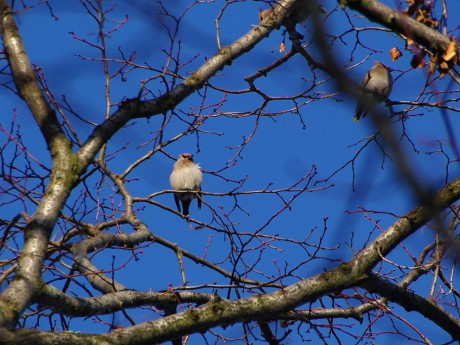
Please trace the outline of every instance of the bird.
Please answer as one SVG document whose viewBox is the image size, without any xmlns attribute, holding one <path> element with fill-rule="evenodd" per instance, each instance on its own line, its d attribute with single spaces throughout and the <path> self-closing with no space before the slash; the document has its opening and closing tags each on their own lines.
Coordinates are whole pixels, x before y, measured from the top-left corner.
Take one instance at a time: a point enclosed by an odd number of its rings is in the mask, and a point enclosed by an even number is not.
<svg viewBox="0 0 460 345">
<path fill-rule="evenodd" d="M 361 80 L 362 94 L 357 106 L 354 118 L 354 121 L 359 121 L 360 118 L 365 116 L 375 108 L 378 104 L 387 100 L 391 92 L 393 84 L 393 80 L 391 73 L 386 65 L 378 61 L 375 61 L 373 66 Z"/>
<path fill-rule="evenodd" d="M 197 198 L 198 205 L 198 209 L 201 209 L 201 205 L 202 201 L 201 196 L 201 189 L 203 177 L 201 169 L 198 165 L 194 163 L 192 154 L 186 153 L 182 153 L 175 162 L 173 170 L 170 176 L 170 182 L 171 186 L 174 191 L 174 198 L 178 211 L 182 213 L 185 217 L 189 217 L 189 208 L 193 199 Z M 180 202 L 182 205 L 182 210 L 181 212 Z"/>
</svg>

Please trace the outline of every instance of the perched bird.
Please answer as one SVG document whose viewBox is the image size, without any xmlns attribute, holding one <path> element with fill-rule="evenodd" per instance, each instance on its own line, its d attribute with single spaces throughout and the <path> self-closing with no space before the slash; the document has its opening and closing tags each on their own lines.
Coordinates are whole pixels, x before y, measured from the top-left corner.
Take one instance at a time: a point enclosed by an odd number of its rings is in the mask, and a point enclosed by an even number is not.
<svg viewBox="0 0 460 345">
<path fill-rule="evenodd" d="M 375 61 L 372 69 L 368 71 L 361 81 L 361 86 L 364 90 L 360 100 L 359 100 L 354 118 L 354 121 L 359 121 L 360 118 L 365 116 L 375 108 L 378 104 L 387 100 L 391 92 L 393 84 L 393 80 L 390 72 L 387 66 L 381 62 Z"/>
<path fill-rule="evenodd" d="M 180 201 L 182 204 L 182 214 L 187 217 L 189 216 L 189 208 L 193 199 L 197 198 L 198 204 L 198 208 L 201 209 L 201 197 L 202 173 L 200 167 L 194 163 L 192 154 L 186 153 L 182 153 L 175 163 L 170 178 L 171 188 L 178 192 L 174 192 L 174 198 L 178 211 L 181 212 Z"/>
</svg>

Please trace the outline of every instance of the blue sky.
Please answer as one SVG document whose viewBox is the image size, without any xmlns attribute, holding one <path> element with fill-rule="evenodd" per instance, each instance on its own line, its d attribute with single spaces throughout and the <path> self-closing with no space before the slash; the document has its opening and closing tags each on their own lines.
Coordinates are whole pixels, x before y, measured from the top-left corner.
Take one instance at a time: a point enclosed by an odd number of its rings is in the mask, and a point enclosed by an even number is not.
<svg viewBox="0 0 460 345">
<path fill-rule="evenodd" d="M 326 182 L 321 182 L 352 158 L 361 146 L 360 141 L 376 132 L 369 119 L 353 122 L 355 102 L 339 92 L 326 74 L 317 71 L 318 80 L 326 81 L 315 90 L 330 98 L 310 103 L 304 98 L 300 116 L 293 113 L 274 118 L 250 116 L 242 120 L 219 115 L 206 121 L 199 136 L 190 134 L 164 149 L 174 157 L 183 152 L 191 152 L 205 173 L 203 191 L 211 193 L 228 193 L 236 186 L 213 174 L 231 162 L 235 164 L 221 173 L 225 178 L 236 180 L 247 179 L 241 191 L 261 190 L 273 182 L 273 188 L 286 188 L 316 166 L 316 174 L 308 188 L 322 190 L 304 193 L 263 231 L 269 233 L 300 240 L 316 228 L 309 242 L 315 245 L 328 218 L 324 246 L 338 249 L 325 253 L 333 260 L 348 259 L 367 242 L 379 234 L 369 217 L 385 230 L 396 218 L 385 214 L 347 213 L 362 208 L 402 215 L 417 205 L 412 193 L 399 177 L 399 172 L 375 144 L 370 144 L 356 159 L 354 185 L 351 167 L 346 167 Z M 46 6 L 39 6 L 18 16 L 17 20 L 32 63 L 41 68 L 52 92 L 60 102 L 62 94 L 80 115 L 89 121 L 102 122 L 105 113 L 104 80 L 100 62 L 80 58 L 100 58 L 100 54 L 74 38 L 71 32 L 88 41 L 99 43 L 96 25 L 78 2 L 51 2 L 55 20 Z M 390 99 L 396 101 L 414 101 L 426 82 L 426 70 L 410 70 L 411 53 L 404 50 L 404 42 L 393 34 L 376 29 L 359 32 L 361 43 L 371 49 L 354 49 L 355 31 L 343 36 L 343 42 L 335 41 L 331 47 L 339 65 L 349 67 L 364 62 L 348 72 L 358 81 L 376 59 L 391 66 L 396 81 Z M 132 0 L 119 3 L 107 0 L 105 7 L 117 6 L 107 15 L 106 28 L 111 28 L 128 15 L 126 24 L 107 38 L 109 58 L 120 58 L 119 48 L 127 55 L 136 52 L 136 62 L 160 69 L 165 65 L 169 44 L 156 12 L 158 8 L 154 2 Z M 426 154 L 439 149 L 437 140 L 441 141 L 449 154 L 454 157 L 440 112 L 421 108 L 412 113 L 420 115 L 406 120 L 404 129 L 417 151 L 413 149 L 406 138 L 401 139 L 409 160 L 424 183 L 434 189 L 441 187 L 445 179 L 445 158 L 440 154 Z M 228 237 L 208 229 L 194 231 L 179 217 L 158 207 L 141 204 L 138 216 L 156 234 L 214 262 L 224 260 L 230 249 Z M 191 73 L 217 51 L 214 21 L 225 2 L 195 4 L 184 17 L 178 36 L 181 42 L 180 63 L 190 62 L 180 73 Z M 117 271 L 116 278 L 129 288 L 143 290 L 161 290 L 182 284 L 174 254 L 154 244 L 139 250 L 138 261 L 130 260 L 127 269 Z M 230 90 L 247 89 L 244 78 L 280 58 L 279 46 L 282 39 L 282 30 L 276 30 L 253 50 L 228 66 L 210 81 L 213 85 Z M 108 164 L 114 173 L 122 173 L 132 161 L 141 157 L 153 148 L 153 143 L 141 146 L 153 137 L 163 119 L 159 117 L 133 121 L 109 142 L 107 153 L 121 151 Z M 271 96 L 287 96 L 300 93 L 312 85 L 312 73 L 301 56 L 296 56 L 268 76 L 257 80 L 255 84 Z M 173 160 L 157 153 L 132 173 L 128 188 L 134 196 L 145 197 L 152 193 L 168 189 Z M 235 210 L 230 214 L 239 232 L 253 232 L 284 204 L 276 196 L 260 194 L 240 197 L 239 202 L 246 212 Z M 222 45 L 227 45 L 240 37 L 258 23 L 258 9 L 268 7 L 261 1 L 246 1 L 229 4 L 220 23 Z M 45 146 L 27 109 L 8 91 L 1 89 L 3 115 L 1 122 L 6 127 L 15 108 L 18 113 L 26 147 L 47 166 L 50 160 Z M 112 79 L 111 97 L 113 105 L 138 94 L 140 81 L 153 76 L 154 72 L 140 69 Z M 305 259 L 305 253 L 283 242 L 279 251 L 268 249 L 263 252 L 260 268 L 271 274 L 286 264 L 290 267 Z M 239 95 L 227 94 L 225 103 L 216 112 L 256 111 L 263 100 L 253 94 Z M 342 33 L 351 26 L 336 2 L 327 1 L 322 4 L 329 12 L 323 19 L 329 34 Z M 185 262 L 189 285 L 228 281 L 191 262 Z M 337 261 L 319 260 L 303 266 L 297 273 L 299 277 L 307 277 L 336 265 Z M 223 215 L 231 211 L 234 205 L 231 197 L 205 196 L 205 201 Z M 190 120 L 203 100 L 196 93 L 184 101 L 176 110 Z M 414 235 L 406 244 L 413 252 L 433 241 L 433 233 L 427 229 Z M 213 116 L 215 107 L 224 95 L 208 87 L 203 116 Z M 403 314 L 415 323 L 433 340 L 447 336 L 437 328 L 431 329 L 419 316 Z M 188 127 L 175 116 L 164 130 L 165 141 L 172 138 Z M 79 331 L 107 331 L 106 327 L 87 319 L 71 323 Z M 191 216 L 203 222 L 212 222 L 212 216 L 207 205 L 199 212 L 194 202 L 191 208 Z M 379 27 L 352 11 L 346 11 L 356 27 Z M 93 128 L 68 115 L 83 141 Z M 449 5 L 449 24 L 453 29 L 459 21 L 458 3 L 452 1 Z M 98 267 L 110 269 L 112 254 L 99 253 L 94 261 Z M 99 196 L 121 203 L 120 196 L 107 183 Z M 412 265 L 403 249 L 397 249 L 388 258 L 406 265 Z M 181 14 L 189 4 L 179 0 L 165 5 L 172 13 Z M 257 131 L 238 159 L 233 160 L 238 147 L 257 125 Z M 279 111 L 294 106 L 288 100 L 269 104 L 267 111 Z M 434 83 L 437 89 L 459 90 L 447 77 Z M 388 52 L 394 45 L 404 52 L 404 56 L 393 64 Z M 154 200 L 174 209 L 173 196 L 165 193 Z M 116 266 L 132 256 L 131 252 L 116 251 Z M 162 84 L 154 82 L 147 85 L 156 96 L 165 90 Z M 84 220 L 95 222 L 103 220 L 95 208 Z M 447 112 L 453 128 L 459 128 L 458 114 Z M 18 204 L 3 208 L 0 212 L 22 211 Z M 458 165 L 451 164 L 450 179 L 458 177 Z M 140 322 L 153 317 L 150 311 L 136 316 Z M 299 30 L 308 39 L 310 21 Z M 87 184 L 93 189 L 98 185 L 98 174 Z M 393 126 L 398 133 L 403 130 L 401 121 L 394 121 Z M 70 200 L 79 200 L 81 190 L 78 186 Z M 110 67 L 113 73 L 120 65 L 111 62 Z M 429 286 L 418 290 L 427 297 Z M 321 59 L 312 45 L 308 51 Z M 395 1 L 384 1 L 391 7 L 397 6 Z M 190 338 L 199 345 L 200 336 Z M 395 106 L 395 111 L 402 111 L 404 106 Z M 240 332 L 236 326 L 227 332 Z M 252 278 L 263 279 L 254 272 Z M 385 328 L 383 322 L 375 326 Z"/>
</svg>

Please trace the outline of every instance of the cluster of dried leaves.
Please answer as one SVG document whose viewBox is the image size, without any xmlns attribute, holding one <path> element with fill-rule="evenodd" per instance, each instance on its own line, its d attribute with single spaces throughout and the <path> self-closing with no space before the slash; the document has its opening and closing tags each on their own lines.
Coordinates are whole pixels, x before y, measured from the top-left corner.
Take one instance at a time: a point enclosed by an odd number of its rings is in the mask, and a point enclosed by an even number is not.
<svg viewBox="0 0 460 345">
<path fill-rule="evenodd" d="M 401 12 L 404 14 L 414 19 L 418 22 L 422 23 L 422 24 L 431 28 L 435 28 L 439 27 L 439 21 L 433 18 L 432 15 L 433 5 L 431 1 L 419 0 L 407 0 L 408 4 L 408 8 Z"/>
<path fill-rule="evenodd" d="M 458 65 L 459 59 L 457 52 L 458 44 L 454 36 L 446 49 L 447 50 L 434 53 L 429 53 L 425 50 L 419 47 L 415 47 L 414 55 L 411 61 L 411 66 L 414 68 L 421 68 L 425 66 L 425 57 L 429 54 L 430 61 L 429 64 L 429 72 L 434 73 L 438 69 L 441 78 L 445 76 L 454 65 Z M 432 16 L 433 10 L 433 4 L 431 1 L 419 0 L 407 0 L 408 6 L 406 10 L 400 11 L 404 14 L 432 29 L 437 29 L 441 23 Z M 394 61 L 403 55 L 396 46 L 389 52 L 393 62 Z M 406 42 L 408 46 L 414 47 L 415 43 L 410 38 L 406 38 Z"/>
</svg>

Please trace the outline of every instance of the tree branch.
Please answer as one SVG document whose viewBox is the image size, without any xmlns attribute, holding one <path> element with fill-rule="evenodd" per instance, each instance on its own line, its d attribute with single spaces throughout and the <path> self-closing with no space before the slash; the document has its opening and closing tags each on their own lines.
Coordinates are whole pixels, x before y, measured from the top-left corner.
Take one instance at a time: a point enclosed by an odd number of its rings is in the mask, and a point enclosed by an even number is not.
<svg viewBox="0 0 460 345">
<path fill-rule="evenodd" d="M 376 293 L 384 297 L 388 300 L 398 304 L 408 311 L 416 311 L 432 321 L 451 335 L 454 340 L 460 340 L 460 324 L 458 320 L 453 317 L 438 305 L 416 294 L 396 285 L 392 284 L 386 280 L 373 275 L 371 275 L 367 280 L 361 283 L 361 286 L 368 291 L 372 293 Z"/>
<path fill-rule="evenodd" d="M 256 320 L 273 320 L 298 306 L 315 300 L 320 297 L 332 292 L 341 290 L 357 284 L 362 286 L 369 278 L 369 272 L 379 260 L 381 254 L 386 255 L 403 240 L 422 226 L 443 209 L 448 207 L 460 198 L 460 178 L 438 192 L 434 197 L 430 207 L 420 206 L 409 212 L 406 216 L 395 223 L 373 241 L 370 245 L 348 262 L 342 264 L 331 270 L 288 286 L 275 292 L 251 297 L 234 301 L 223 300 L 218 297 L 201 307 L 165 317 L 160 320 L 156 320 L 126 328 L 117 332 L 91 337 L 87 334 L 71 334 L 65 331 L 62 338 L 57 337 L 57 332 L 51 333 L 54 341 L 71 338 L 73 343 L 79 343 L 96 344 L 96 340 L 102 343 L 133 344 L 145 344 L 159 342 L 189 334 L 204 331 L 216 326 L 223 326 L 230 325 L 236 322 L 246 322 Z M 33 336 L 35 340 L 41 339 L 50 341 L 50 333 L 32 330 L 19 330 L 14 333 L 5 331 L 0 337 L 9 337 L 10 344 L 18 343 L 24 339 Z M 456 335 L 460 340 L 460 333 L 456 333 L 456 329 L 449 326 L 448 330 L 451 335 Z"/>
<path fill-rule="evenodd" d="M 131 119 L 140 118 L 149 118 L 152 116 L 164 113 L 174 108 L 190 95 L 201 88 L 212 77 L 226 66 L 231 64 L 235 59 L 248 52 L 259 42 L 270 34 L 276 27 L 280 26 L 292 6 L 296 0 L 283 0 L 275 8 L 272 14 L 262 23 L 236 41 L 229 45 L 223 48 L 207 61 L 179 85 L 170 91 L 151 101 L 143 102 L 138 99 L 134 99 L 124 102 L 116 112 L 108 119 L 103 123 L 95 128 L 93 133 L 79 151 L 78 156 L 81 162 L 83 163 L 81 168 L 85 168 L 93 159 L 104 143 L 109 139 Z"/>
<path fill-rule="evenodd" d="M 20 96 L 25 100 L 44 136 L 53 160 L 53 168 L 47 190 L 25 230 L 25 244 L 18 263 L 18 267 L 13 282 L 9 285 L 0 298 L 0 327 L 14 327 L 18 318 L 29 305 L 41 283 L 41 272 L 51 232 L 77 178 L 74 172 L 76 164 L 75 157 L 72 153 L 71 146 L 64 133 L 53 111 L 47 103 L 39 86 L 11 11 L 6 0 L 0 0 L 1 32 L 9 64 Z"/>
<path fill-rule="evenodd" d="M 370 20 L 378 23 L 401 35 L 405 38 L 409 38 L 434 54 L 440 52 L 444 52 L 451 41 L 450 38 L 437 31 L 426 26 L 420 23 L 398 11 L 390 8 L 376 0 L 339 0 L 339 4 L 345 4 L 352 9 L 357 11 L 363 14 Z M 457 47 L 457 54 L 460 55 L 460 48 Z"/>
<path fill-rule="evenodd" d="M 214 295 L 195 292 L 172 292 L 168 291 L 162 292 L 142 292 L 131 290 L 117 292 L 105 294 L 97 297 L 83 298 L 78 298 L 67 295 L 54 287 L 49 285 L 44 285 L 37 297 L 37 302 L 43 307 L 50 308 L 55 312 L 59 312 L 71 316 L 78 316 L 101 315 L 107 314 L 126 309 L 142 306 L 154 306 L 159 309 L 163 309 L 167 306 L 172 305 L 176 306 L 179 303 L 191 303 L 202 304 L 207 303 Z"/>
<path fill-rule="evenodd" d="M 1 22 L 1 32 L 9 64 L 12 72 L 19 96 L 25 101 L 32 113 L 44 136 L 52 155 L 56 154 L 53 149 L 55 141 L 66 137 L 54 112 L 49 105 L 44 96 L 37 82 L 34 71 L 28 57 L 27 52 L 16 24 L 11 9 L 6 0 L 0 0 Z"/>
</svg>

